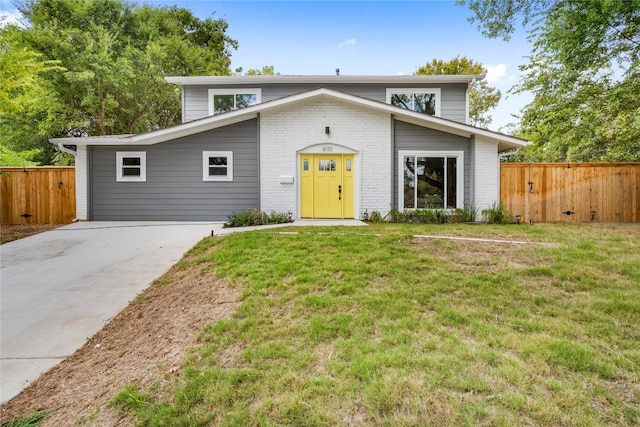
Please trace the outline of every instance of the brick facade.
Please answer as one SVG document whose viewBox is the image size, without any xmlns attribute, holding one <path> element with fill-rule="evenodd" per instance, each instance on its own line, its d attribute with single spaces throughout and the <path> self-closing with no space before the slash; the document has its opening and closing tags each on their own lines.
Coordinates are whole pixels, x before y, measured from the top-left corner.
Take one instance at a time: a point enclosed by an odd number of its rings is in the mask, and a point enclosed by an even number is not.
<svg viewBox="0 0 640 427">
<path fill-rule="evenodd" d="M 299 217 L 299 200 L 298 157 L 296 153 L 311 146 L 317 146 L 319 155 L 323 145 L 336 145 L 355 152 L 356 175 L 355 180 L 355 214 L 358 218 L 364 210 L 386 212 L 390 209 L 391 197 L 392 150 L 391 146 L 391 118 L 389 114 L 368 110 L 332 100 L 321 100 L 302 103 L 297 103 L 276 111 L 263 113 L 260 118 L 261 209 L 265 211 L 292 212 L 295 219 Z M 294 184 L 282 184 L 280 176 L 294 176 Z M 325 127 L 330 127 L 330 134 L 325 133 Z"/>
</svg>

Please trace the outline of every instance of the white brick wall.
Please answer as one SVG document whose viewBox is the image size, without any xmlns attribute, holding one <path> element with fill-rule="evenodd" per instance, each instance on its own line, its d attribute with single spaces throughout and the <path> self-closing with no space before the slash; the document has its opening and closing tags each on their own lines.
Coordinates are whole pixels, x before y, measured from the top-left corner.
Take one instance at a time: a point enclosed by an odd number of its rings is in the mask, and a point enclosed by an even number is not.
<svg viewBox="0 0 640 427">
<path fill-rule="evenodd" d="M 498 147 L 496 143 L 484 141 L 476 137 L 474 154 L 476 158 L 473 158 L 475 175 L 473 180 L 474 184 L 474 192 L 473 190 L 475 204 L 479 212 L 499 202 L 499 170 Z"/>
<path fill-rule="evenodd" d="M 88 220 L 88 202 L 87 157 L 87 147 L 85 146 L 78 145 L 76 150 L 77 154 L 75 160 L 76 199 L 76 219 L 81 220 Z"/>
<path fill-rule="evenodd" d="M 355 158 L 356 171 L 355 184 L 355 214 L 357 218 L 366 208 L 370 212 L 376 209 L 384 213 L 388 211 L 391 198 L 391 119 L 388 114 L 371 111 L 332 100 L 315 100 L 304 103 L 298 103 L 278 111 L 262 113 L 260 119 L 261 209 L 268 212 L 272 210 L 283 212 L 291 210 L 295 219 L 299 217 L 299 182 L 297 173 L 298 159 L 297 152 L 307 147 L 318 144 L 337 144 L 356 151 Z M 296 184 L 280 184 L 280 175 L 294 175 Z M 325 131 L 326 126 L 330 127 L 330 134 L 326 136 Z"/>
</svg>

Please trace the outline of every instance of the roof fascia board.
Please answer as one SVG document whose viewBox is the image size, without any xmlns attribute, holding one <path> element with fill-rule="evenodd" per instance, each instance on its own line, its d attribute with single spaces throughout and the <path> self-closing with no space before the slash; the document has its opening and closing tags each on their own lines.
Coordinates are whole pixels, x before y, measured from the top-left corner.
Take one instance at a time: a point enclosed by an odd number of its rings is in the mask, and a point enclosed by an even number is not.
<svg viewBox="0 0 640 427">
<path fill-rule="evenodd" d="M 338 83 L 351 84 L 396 84 L 429 83 L 433 84 L 442 83 L 468 83 L 485 78 L 486 74 L 477 74 L 473 75 L 418 75 L 396 76 L 374 76 L 318 75 L 314 76 L 302 75 L 249 76 L 168 76 L 164 79 L 170 83 L 181 85 L 218 85 L 249 84 L 289 84 L 293 83 L 332 84 Z"/>
</svg>

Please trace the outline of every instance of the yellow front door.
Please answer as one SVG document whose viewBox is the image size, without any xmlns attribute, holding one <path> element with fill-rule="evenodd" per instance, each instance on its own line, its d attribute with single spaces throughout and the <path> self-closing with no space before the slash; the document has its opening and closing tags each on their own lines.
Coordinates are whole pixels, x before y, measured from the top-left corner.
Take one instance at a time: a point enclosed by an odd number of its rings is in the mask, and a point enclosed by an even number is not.
<svg viewBox="0 0 640 427">
<path fill-rule="evenodd" d="M 301 155 L 301 216 L 307 218 L 354 218 L 354 212 L 354 160 L 353 155 L 344 155 L 340 154 L 330 155 L 306 155 Z"/>
</svg>

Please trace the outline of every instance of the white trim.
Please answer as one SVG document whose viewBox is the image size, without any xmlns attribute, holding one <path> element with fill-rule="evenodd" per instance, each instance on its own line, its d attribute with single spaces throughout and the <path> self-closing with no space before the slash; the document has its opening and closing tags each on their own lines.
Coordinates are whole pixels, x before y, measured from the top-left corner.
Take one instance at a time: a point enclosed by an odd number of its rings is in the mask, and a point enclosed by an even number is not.
<svg viewBox="0 0 640 427">
<path fill-rule="evenodd" d="M 391 105 L 391 96 L 394 94 L 405 94 L 412 95 L 418 93 L 425 94 L 423 93 L 436 94 L 435 112 L 434 116 L 441 117 L 441 103 L 442 99 L 441 94 L 441 88 L 386 88 L 386 102 Z"/>
<path fill-rule="evenodd" d="M 215 115 L 214 102 L 214 95 L 232 95 L 245 94 L 256 95 L 256 103 L 249 106 L 257 105 L 261 103 L 261 88 L 235 88 L 233 89 L 208 89 L 208 112 L 210 116 Z M 239 109 L 235 107 L 235 97 L 234 99 L 234 107 L 232 111 Z"/>
<path fill-rule="evenodd" d="M 116 154 L 116 182 L 146 182 L 146 152 L 142 151 L 117 151 Z M 140 158 L 140 176 L 131 176 L 123 175 L 123 166 L 122 162 L 125 157 L 136 157 Z"/>
<path fill-rule="evenodd" d="M 233 151 L 203 151 L 203 181 L 233 181 Z M 209 161 L 210 157 L 227 157 L 227 175 L 209 175 Z"/>
<path fill-rule="evenodd" d="M 404 157 L 416 156 L 423 157 L 457 157 L 456 180 L 457 184 L 456 189 L 456 208 L 464 209 L 464 151 L 460 150 L 398 150 L 398 167 L 397 171 L 398 181 L 398 210 L 404 210 Z M 445 205 L 444 210 L 448 209 Z"/>
<path fill-rule="evenodd" d="M 352 84 L 356 83 L 375 84 L 420 84 L 431 83 L 435 84 L 452 83 L 468 83 L 475 79 L 480 80 L 485 78 L 487 74 L 479 74 L 475 75 L 399 75 L 386 76 L 364 75 L 294 75 L 254 76 L 166 76 L 165 82 L 181 85 L 228 85 L 249 84 L 253 85 L 276 84 L 301 84 L 305 83 L 316 84 L 330 84 L 341 83 Z"/>
<path fill-rule="evenodd" d="M 358 151 L 348 147 L 343 146 L 338 144 L 327 143 L 325 144 L 316 144 L 309 146 L 297 151 L 298 154 L 357 154 Z"/>
</svg>

